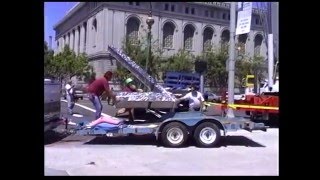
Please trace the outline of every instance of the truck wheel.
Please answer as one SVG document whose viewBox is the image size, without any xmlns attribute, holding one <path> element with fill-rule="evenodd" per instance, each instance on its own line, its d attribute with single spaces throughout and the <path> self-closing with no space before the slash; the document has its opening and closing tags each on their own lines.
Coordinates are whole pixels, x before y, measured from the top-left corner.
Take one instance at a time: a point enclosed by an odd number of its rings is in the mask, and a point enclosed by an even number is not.
<svg viewBox="0 0 320 180">
<path fill-rule="evenodd" d="M 177 122 L 173 122 L 166 125 L 165 126 L 162 131 L 161 136 L 162 141 L 165 146 L 170 147 L 180 147 L 184 145 L 187 140 L 188 136 L 187 129 L 183 124 Z"/>
<path fill-rule="evenodd" d="M 207 122 L 205 122 L 201 124 L 195 129 L 194 136 L 194 137 L 196 144 L 200 147 L 212 147 L 216 145 L 219 141 L 221 136 L 220 131 L 220 129 L 213 123 Z"/>
</svg>

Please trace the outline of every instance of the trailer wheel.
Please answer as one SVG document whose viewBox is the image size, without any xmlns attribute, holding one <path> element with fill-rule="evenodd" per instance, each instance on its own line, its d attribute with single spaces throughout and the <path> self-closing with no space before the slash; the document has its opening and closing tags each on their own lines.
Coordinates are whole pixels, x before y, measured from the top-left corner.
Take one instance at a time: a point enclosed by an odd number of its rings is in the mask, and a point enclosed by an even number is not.
<svg viewBox="0 0 320 180">
<path fill-rule="evenodd" d="M 194 137 L 196 144 L 200 147 L 212 147 L 216 145 L 219 141 L 221 136 L 220 131 L 220 129 L 213 123 L 207 122 L 205 122 L 201 124 L 195 129 L 194 136 Z"/>
<path fill-rule="evenodd" d="M 188 136 L 187 129 L 183 124 L 177 122 L 173 122 L 166 125 L 165 126 L 162 131 L 161 135 L 161 139 L 164 145 L 168 147 L 180 147 L 184 145 L 187 140 Z"/>
</svg>

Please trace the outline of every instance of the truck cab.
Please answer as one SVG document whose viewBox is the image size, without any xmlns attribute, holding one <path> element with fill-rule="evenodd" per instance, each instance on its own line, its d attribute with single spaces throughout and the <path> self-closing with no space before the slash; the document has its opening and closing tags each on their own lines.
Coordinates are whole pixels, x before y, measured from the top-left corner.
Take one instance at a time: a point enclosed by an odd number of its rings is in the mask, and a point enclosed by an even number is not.
<svg viewBox="0 0 320 180">
<path fill-rule="evenodd" d="M 244 85 L 242 85 L 245 89 L 245 95 L 252 95 L 256 94 L 254 92 L 254 86 L 255 76 L 253 75 L 247 75 L 245 79 L 244 77 L 242 84 Z"/>
</svg>

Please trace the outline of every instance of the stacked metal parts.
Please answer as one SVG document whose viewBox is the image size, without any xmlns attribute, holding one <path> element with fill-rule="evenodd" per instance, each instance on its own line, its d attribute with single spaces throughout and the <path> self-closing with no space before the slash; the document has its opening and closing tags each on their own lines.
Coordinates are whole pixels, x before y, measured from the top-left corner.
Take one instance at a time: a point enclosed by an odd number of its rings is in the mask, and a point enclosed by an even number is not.
<svg viewBox="0 0 320 180">
<path fill-rule="evenodd" d="M 119 49 L 109 46 L 108 45 L 108 49 L 112 56 L 120 62 L 122 66 L 129 70 L 133 76 L 140 80 L 143 84 L 150 88 L 154 92 L 145 92 L 141 93 L 135 92 L 131 93 L 125 92 L 121 92 L 117 94 L 118 103 L 116 103 L 116 107 L 121 108 L 173 108 L 175 103 L 176 98 L 170 93 L 164 89 L 161 85 L 157 84 L 155 79 L 151 76 L 143 69 L 132 60 Z"/>
</svg>

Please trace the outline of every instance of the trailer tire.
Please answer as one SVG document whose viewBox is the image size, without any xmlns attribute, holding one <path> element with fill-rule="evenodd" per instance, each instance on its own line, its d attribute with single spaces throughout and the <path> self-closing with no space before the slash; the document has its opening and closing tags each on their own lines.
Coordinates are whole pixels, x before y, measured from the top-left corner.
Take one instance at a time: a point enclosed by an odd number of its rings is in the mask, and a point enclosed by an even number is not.
<svg viewBox="0 0 320 180">
<path fill-rule="evenodd" d="M 202 147 L 208 148 L 209 147 L 213 147 L 219 142 L 221 137 L 220 130 L 214 123 L 208 122 L 204 122 L 197 126 L 194 133 L 194 139 L 197 145 L 197 146 Z"/>
<path fill-rule="evenodd" d="M 166 125 L 165 126 L 162 131 L 161 135 L 161 139 L 165 147 L 182 147 L 186 142 L 188 138 L 188 132 L 186 126 L 180 123 L 176 122 L 173 122 Z"/>
</svg>

